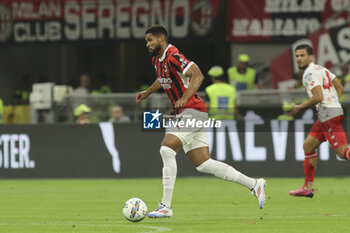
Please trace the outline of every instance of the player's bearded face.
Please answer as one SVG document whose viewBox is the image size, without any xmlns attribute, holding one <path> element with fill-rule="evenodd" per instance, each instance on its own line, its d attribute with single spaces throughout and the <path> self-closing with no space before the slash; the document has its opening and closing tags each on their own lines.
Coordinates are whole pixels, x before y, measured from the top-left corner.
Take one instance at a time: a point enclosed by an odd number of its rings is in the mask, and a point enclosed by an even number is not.
<svg viewBox="0 0 350 233">
<path fill-rule="evenodd" d="M 305 69 L 312 61 L 312 56 L 308 54 L 306 50 L 304 49 L 300 49 L 295 52 L 296 62 L 298 66 L 299 69 Z"/>
<path fill-rule="evenodd" d="M 148 35 L 147 33 L 145 40 L 146 38 L 146 46 L 149 52 L 152 56 L 154 56 L 158 55 L 158 54 L 161 49 L 161 47 L 159 39 L 155 36 L 149 33 Z"/>
</svg>

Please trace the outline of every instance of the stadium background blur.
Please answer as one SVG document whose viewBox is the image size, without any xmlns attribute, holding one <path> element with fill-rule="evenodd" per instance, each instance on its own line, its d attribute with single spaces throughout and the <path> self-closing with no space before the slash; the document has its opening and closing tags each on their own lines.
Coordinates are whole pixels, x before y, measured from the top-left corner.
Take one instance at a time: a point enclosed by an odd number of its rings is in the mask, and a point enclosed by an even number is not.
<svg viewBox="0 0 350 233">
<path fill-rule="evenodd" d="M 341 79 L 345 87 L 341 101 L 345 111 L 344 129 L 349 132 L 350 77 L 349 73 L 350 51 L 350 0 L 344 0 L 91 0 L 0 0 L 0 232 L 16 233 L 21 232 L 99 232 L 233 232 L 315 232 L 348 232 L 349 207 L 349 165 L 335 156 L 326 142 L 322 144 L 319 151 L 320 162 L 317 169 L 315 184 L 317 193 L 313 199 L 297 199 L 289 196 L 288 191 L 300 184 L 303 176 L 303 140 L 317 117 L 313 109 L 306 110 L 293 119 L 283 117 L 293 103 L 302 102 L 307 96 L 304 89 L 300 87 L 298 72 L 294 63 L 294 46 L 300 43 L 310 43 L 314 49 L 316 63 L 326 66 Z M 255 177 L 265 177 L 267 181 L 267 204 L 263 211 L 257 209 L 251 197 L 234 185 L 205 177 L 192 178 L 199 175 L 182 152 L 177 155 L 178 171 L 177 188 L 173 201 L 176 206 L 176 216 L 168 221 L 152 221 L 147 219 L 136 225 L 125 221 L 121 213 L 124 201 L 134 196 L 142 198 L 151 210 L 160 197 L 153 195 L 161 192 L 161 160 L 159 154 L 159 144 L 164 135 L 164 130 L 155 131 L 143 129 L 142 116 L 145 111 L 168 113 L 169 101 L 163 93 L 156 93 L 139 106 L 135 102 L 136 92 L 147 88 L 155 79 L 151 60 L 145 46 L 144 32 L 153 23 L 163 23 L 169 30 L 171 42 L 190 59 L 198 64 L 205 78 L 198 95 L 205 96 L 204 89 L 211 84 L 207 71 L 214 65 L 222 66 L 224 70 L 237 65 L 239 54 L 249 54 L 249 65 L 255 69 L 261 89 L 237 91 L 238 119 L 224 122 L 223 131 L 213 129 L 209 132 L 210 152 L 215 159 L 234 165 L 242 172 Z M 111 110 L 117 106 L 122 107 L 111 116 Z"/>
<path fill-rule="evenodd" d="M 286 106 L 303 101 L 307 96 L 300 84 L 298 71 L 294 61 L 294 46 L 300 43 L 308 43 L 314 46 L 315 62 L 332 70 L 343 82 L 345 89 L 342 100 L 346 115 L 350 98 L 348 66 L 350 58 L 349 1 L 326 0 L 322 1 L 280 1 L 262 0 L 258 1 L 192 0 L 170 1 L 166 0 L 86 1 L 82 0 L 74 1 L 30 0 L 13 1 L 1 0 L 0 55 L 0 97 L 3 102 L 3 111 L 1 131 L 2 149 L 1 173 L 15 177 L 31 176 L 36 177 L 109 177 L 119 173 L 122 177 L 135 176 L 156 176 L 156 172 L 144 168 L 136 175 L 120 168 L 128 163 L 121 163 L 122 158 L 132 161 L 142 153 L 141 147 L 130 149 L 130 138 L 135 138 L 157 155 L 157 146 L 143 143 L 146 134 L 149 140 L 158 140 L 164 132 L 150 134 L 142 128 L 142 116 L 144 111 L 160 111 L 167 114 L 170 104 L 165 94 L 160 92 L 154 94 L 140 105 L 135 104 L 135 92 L 148 88 L 155 78 L 150 56 L 145 47 L 144 32 L 153 23 L 162 23 L 168 28 L 170 43 L 174 43 L 188 58 L 197 63 L 206 78 L 199 90 L 199 95 L 205 96 L 204 90 L 211 82 L 207 72 L 214 64 L 224 67 L 226 79 L 228 67 L 237 66 L 239 54 L 246 54 L 244 58 L 256 72 L 257 85 L 251 90 L 237 90 L 236 100 L 239 114 L 236 120 L 225 125 L 226 137 L 216 131 L 211 134 L 211 150 L 218 160 L 238 163 L 252 175 L 260 172 L 254 168 L 263 162 L 272 168 L 265 174 L 272 176 L 299 176 L 303 174 L 292 172 L 303 161 L 302 140 L 317 115 L 311 110 L 298 115 L 295 121 L 276 123 L 277 119 L 294 119 L 284 118 Z M 59 165 L 36 166 L 47 152 L 38 142 L 45 142 L 49 151 L 59 144 L 69 146 L 53 152 L 59 162 L 65 158 L 74 161 L 80 161 L 81 151 L 89 155 L 84 158 L 92 165 L 106 163 L 90 172 L 88 166 L 77 170 L 73 162 L 69 165 L 62 163 L 65 169 L 61 170 Z M 334 175 L 348 174 L 336 166 L 346 166 L 331 155 L 325 143 L 321 152 L 321 159 L 335 166 Z M 120 106 L 119 112 L 113 125 L 111 110 L 115 106 Z M 195 174 L 189 165 L 183 175 Z M 89 123 L 83 128 L 71 125 L 75 123 Z M 348 117 L 343 125 L 348 131 Z M 20 167 L 31 168 L 22 170 L 10 169 Z M 320 171 L 323 176 L 333 172 Z M 63 133 L 52 135 L 51 130 Z M 52 139 L 43 137 L 47 133 Z M 95 157 L 99 153 L 107 156 Z M 283 166 L 279 166 L 279 161 L 283 161 Z M 88 129 L 88 133 L 80 134 Z"/>
</svg>

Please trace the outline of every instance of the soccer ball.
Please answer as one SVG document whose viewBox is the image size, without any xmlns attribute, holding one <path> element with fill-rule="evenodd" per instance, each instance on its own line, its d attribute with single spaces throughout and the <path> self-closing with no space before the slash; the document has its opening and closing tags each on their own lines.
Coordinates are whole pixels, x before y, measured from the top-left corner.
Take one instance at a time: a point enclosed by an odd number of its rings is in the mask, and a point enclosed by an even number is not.
<svg viewBox="0 0 350 233">
<path fill-rule="evenodd" d="M 126 219 L 132 222 L 138 222 L 142 220 L 146 217 L 147 211 L 147 207 L 145 203 L 141 199 L 137 198 L 131 198 L 125 202 L 123 209 L 123 214 Z"/>
</svg>

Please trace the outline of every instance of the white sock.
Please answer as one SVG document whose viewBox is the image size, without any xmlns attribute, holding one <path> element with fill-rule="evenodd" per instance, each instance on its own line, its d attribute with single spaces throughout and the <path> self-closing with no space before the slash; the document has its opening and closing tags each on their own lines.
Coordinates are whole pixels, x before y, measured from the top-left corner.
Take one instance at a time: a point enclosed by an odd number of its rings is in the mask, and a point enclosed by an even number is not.
<svg viewBox="0 0 350 233">
<path fill-rule="evenodd" d="M 176 152 L 170 148 L 166 146 L 161 146 L 160 151 L 161 156 L 163 161 L 163 168 L 162 172 L 163 182 L 163 194 L 162 203 L 168 207 L 171 208 L 171 204 L 174 187 L 177 173 L 177 165 L 175 157 L 176 156 Z"/>
<path fill-rule="evenodd" d="M 256 180 L 256 179 L 251 178 L 241 173 L 232 167 L 222 162 L 217 161 L 210 158 L 196 168 L 199 172 L 215 175 L 216 177 L 229 181 L 235 182 L 240 184 L 246 187 L 250 190 L 255 186 Z"/>
</svg>

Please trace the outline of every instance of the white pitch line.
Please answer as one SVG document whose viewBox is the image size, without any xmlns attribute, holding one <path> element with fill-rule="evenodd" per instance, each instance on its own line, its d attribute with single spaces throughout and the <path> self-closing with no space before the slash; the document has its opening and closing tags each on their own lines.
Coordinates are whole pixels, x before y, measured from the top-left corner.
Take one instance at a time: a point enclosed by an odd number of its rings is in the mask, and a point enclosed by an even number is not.
<svg viewBox="0 0 350 233">
<path fill-rule="evenodd" d="M 158 233 L 170 231 L 170 228 L 164 227 L 148 226 L 138 226 L 136 227 L 140 227 L 144 228 L 143 227 L 152 229 L 154 230 L 150 231 L 140 232 L 141 233 Z"/>
</svg>

